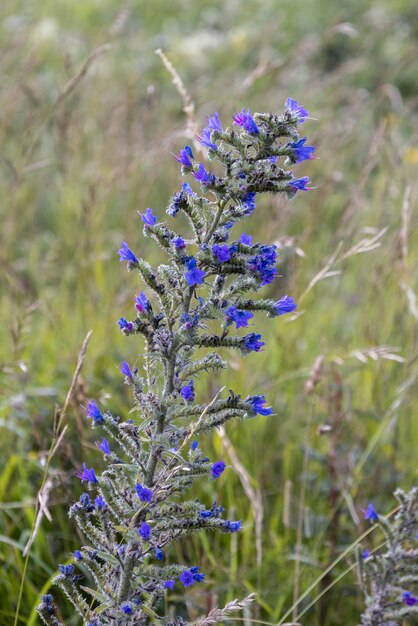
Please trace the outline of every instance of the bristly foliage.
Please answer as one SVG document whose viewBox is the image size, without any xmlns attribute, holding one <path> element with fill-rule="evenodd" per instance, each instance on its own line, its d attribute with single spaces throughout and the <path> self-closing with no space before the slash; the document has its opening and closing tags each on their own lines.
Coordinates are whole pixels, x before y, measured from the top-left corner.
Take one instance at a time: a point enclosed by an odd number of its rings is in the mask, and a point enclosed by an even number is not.
<svg viewBox="0 0 418 626">
<path fill-rule="evenodd" d="M 386 538 L 385 546 L 382 550 L 372 553 L 368 550 L 358 555 L 358 561 L 361 584 L 365 594 L 366 602 L 366 610 L 361 617 L 361 626 L 394 626 L 398 624 L 415 623 L 418 618 L 418 488 L 416 487 L 406 494 L 399 488 L 395 493 L 399 503 L 398 509 L 393 521 L 381 517 L 370 503 L 365 512 L 365 518 L 379 525 Z"/>
<path fill-rule="evenodd" d="M 199 183 L 199 192 L 186 183 L 171 199 L 167 212 L 173 218 L 182 210 L 190 222 L 192 237 L 185 239 L 158 218 L 149 207 L 141 216 L 145 235 L 154 238 L 168 256 L 168 263 L 154 267 L 139 257 L 124 242 L 117 253 L 130 271 L 139 271 L 148 292 L 137 295 L 133 303 L 137 313 L 135 320 L 120 319 L 118 325 L 125 336 L 142 335 L 146 350 L 142 373 L 124 361 L 119 367 L 133 393 L 133 419 L 124 420 L 100 409 L 93 399 L 86 408 L 86 415 L 100 432 L 98 445 L 108 466 L 100 475 L 84 464 L 78 475 L 94 495 L 84 493 L 69 511 L 92 546 L 76 550 L 70 563 L 59 566 L 60 573 L 54 580 L 66 594 L 86 626 L 165 622 L 162 599 L 176 584 L 188 587 L 205 580 L 198 567 L 174 563 L 170 560 L 169 544 L 202 530 L 217 530 L 227 534 L 240 531 L 241 521 L 222 519 L 223 508 L 215 503 L 208 507 L 195 500 L 185 500 L 180 496 L 198 476 L 215 480 L 227 469 L 222 459 L 212 463 L 200 448 L 198 437 L 233 418 L 246 419 L 273 413 L 262 395 L 219 397 L 208 405 L 199 402 L 198 375 L 205 370 L 215 372 L 227 365 L 216 350 L 235 347 L 243 355 L 261 350 L 264 344 L 259 333 L 243 331 L 259 311 L 271 318 L 295 311 L 296 303 L 286 295 L 278 301 L 250 297 L 276 277 L 276 246 L 252 242 L 252 236 L 243 234 L 231 242 L 233 225 L 255 212 L 258 193 L 284 193 L 291 199 L 299 190 L 309 190 L 309 177 L 297 178 L 284 166 L 313 158 L 314 149 L 299 138 L 298 129 L 309 113 L 294 100 L 288 99 L 282 115 L 252 113 L 244 109 L 233 118 L 234 124 L 224 130 L 216 112 L 197 140 L 208 149 L 208 155 L 222 174 L 215 173 L 196 161 L 191 148 L 186 146 L 175 159 L 181 164 L 183 176 L 189 174 Z M 60 625 L 51 594 L 43 597 L 39 612 L 46 625 Z M 210 617 L 214 621 L 226 614 L 219 610 Z M 203 348 L 210 348 L 208 353 L 195 354 Z"/>
</svg>

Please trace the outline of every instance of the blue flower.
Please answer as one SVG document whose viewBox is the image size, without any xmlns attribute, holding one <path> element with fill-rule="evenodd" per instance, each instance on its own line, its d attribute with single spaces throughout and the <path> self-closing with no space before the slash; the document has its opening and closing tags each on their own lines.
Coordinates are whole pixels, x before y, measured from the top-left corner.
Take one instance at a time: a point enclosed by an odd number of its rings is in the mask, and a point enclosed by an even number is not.
<svg viewBox="0 0 418 626">
<path fill-rule="evenodd" d="M 164 581 L 164 588 L 168 589 L 172 589 L 173 588 L 175 584 L 175 580 L 171 579 Z"/>
<path fill-rule="evenodd" d="M 178 162 L 185 167 L 190 168 L 192 167 L 192 162 L 190 161 L 194 159 L 194 157 L 191 149 L 189 146 L 185 146 L 185 148 L 180 151 L 179 155 L 175 157 Z"/>
<path fill-rule="evenodd" d="M 292 163 L 299 163 L 305 160 L 310 160 L 314 158 L 315 146 L 306 146 L 304 145 L 307 139 L 306 137 L 294 142 L 289 143 L 284 147 L 291 150 L 291 154 L 287 155 Z"/>
<path fill-rule="evenodd" d="M 379 517 L 372 503 L 369 503 L 367 507 L 363 512 L 364 518 L 365 520 L 369 520 L 373 522 L 377 522 L 379 519 Z"/>
<path fill-rule="evenodd" d="M 240 519 L 239 521 L 229 521 L 227 520 L 224 527 L 226 530 L 232 533 L 238 532 L 241 528 L 242 521 L 241 523 Z"/>
<path fill-rule="evenodd" d="M 91 512 L 94 510 L 94 506 L 92 504 L 89 494 L 85 493 L 82 493 L 80 497 L 79 501 L 82 508 L 87 512 Z"/>
<path fill-rule="evenodd" d="M 255 198 L 256 197 L 256 193 L 252 192 L 248 192 L 241 201 L 241 202 L 243 206 L 245 215 L 250 216 L 254 211 L 256 207 Z"/>
<path fill-rule="evenodd" d="M 99 444 L 99 443 L 96 444 L 101 451 L 106 455 L 109 455 L 111 452 L 109 444 L 106 438 L 103 438 L 102 443 Z"/>
<path fill-rule="evenodd" d="M 211 467 L 211 474 L 212 478 L 217 479 L 224 471 L 226 467 L 226 465 L 223 461 L 219 461 L 214 463 Z"/>
<path fill-rule="evenodd" d="M 132 322 L 128 322 L 125 318 L 120 318 L 117 323 L 118 323 L 119 328 L 122 330 L 126 330 L 128 332 L 126 333 L 131 333 L 133 330 L 133 326 Z"/>
<path fill-rule="evenodd" d="M 144 487 L 140 484 L 136 484 L 135 489 L 139 498 L 142 502 L 150 502 L 152 498 L 153 494 L 153 491 L 145 487 Z"/>
<path fill-rule="evenodd" d="M 107 505 L 106 502 L 101 495 L 100 495 L 95 498 L 95 504 L 98 509 L 102 509 L 106 508 Z"/>
<path fill-rule="evenodd" d="M 217 150 L 217 145 L 211 141 L 211 129 L 207 128 L 203 129 L 203 130 L 201 135 L 197 135 L 196 138 L 201 144 L 213 150 Z"/>
<path fill-rule="evenodd" d="M 129 364 L 125 361 L 124 361 L 120 363 L 119 369 L 122 374 L 128 378 L 132 378 L 132 373 Z"/>
<path fill-rule="evenodd" d="M 140 296 L 135 296 L 135 307 L 138 312 L 142 314 L 149 312 L 152 308 L 150 303 L 145 293 L 144 292 L 140 292 Z"/>
<path fill-rule="evenodd" d="M 208 124 L 207 128 L 211 130 L 212 131 L 222 132 L 223 131 L 221 123 L 217 112 L 216 111 L 213 115 L 207 118 Z"/>
<path fill-rule="evenodd" d="M 200 164 L 198 170 L 193 172 L 193 177 L 203 185 L 208 185 L 214 182 L 214 175 L 210 173 L 206 172 L 205 168 L 204 168 L 203 164 Z"/>
<path fill-rule="evenodd" d="M 259 275 L 262 286 L 269 284 L 274 280 L 277 270 L 275 266 L 277 254 L 276 253 L 276 245 L 262 245 L 258 250 L 257 254 L 249 259 L 247 263 L 247 266 L 250 271 Z"/>
<path fill-rule="evenodd" d="M 105 422 L 105 418 L 104 418 L 95 401 L 91 400 L 87 406 L 87 410 L 86 417 L 93 420 L 93 424 L 95 425 L 102 424 Z"/>
<path fill-rule="evenodd" d="M 235 321 L 236 329 L 243 327 L 248 327 L 248 321 L 254 317 L 253 313 L 248 311 L 237 309 L 234 304 L 226 309 L 226 317 L 229 324 Z"/>
<path fill-rule="evenodd" d="M 65 565 L 61 564 L 59 564 L 59 569 L 60 573 L 67 577 L 73 576 L 72 575 L 74 571 L 74 565 L 72 564 Z"/>
<path fill-rule="evenodd" d="M 179 192 L 175 193 L 172 197 L 171 201 L 167 209 L 167 214 L 175 218 L 177 214 L 181 209 L 187 208 L 187 199 L 183 190 Z"/>
<path fill-rule="evenodd" d="M 76 474 L 78 478 L 80 478 L 81 482 L 99 483 L 98 482 L 98 480 L 96 476 L 93 468 L 88 469 L 85 463 L 83 464 L 83 468 L 82 470 L 78 470 Z"/>
<path fill-rule="evenodd" d="M 252 396 L 248 396 L 245 400 L 245 402 L 248 402 L 256 413 L 263 416 L 267 416 L 272 414 L 272 407 L 263 407 L 266 403 L 265 395 L 254 395 Z"/>
<path fill-rule="evenodd" d="M 230 260 L 231 258 L 231 253 L 230 249 L 228 245 L 222 245 L 214 244 L 212 247 L 212 251 L 215 255 L 216 256 L 218 261 L 222 263 Z"/>
<path fill-rule="evenodd" d="M 133 611 L 132 607 L 128 604 L 123 604 L 122 606 L 122 610 L 124 614 L 129 615 L 133 612 Z"/>
<path fill-rule="evenodd" d="M 200 315 L 196 314 L 192 317 L 187 313 L 183 313 L 180 318 L 183 324 L 182 325 L 182 329 L 186 331 L 188 331 L 192 328 L 197 327 L 199 320 L 199 316 Z"/>
<path fill-rule="evenodd" d="M 122 247 L 116 252 L 118 253 L 120 257 L 120 261 L 127 261 L 128 263 L 128 268 L 130 263 L 137 263 L 138 261 L 137 257 L 135 255 L 132 251 L 128 246 L 126 242 L 122 242 Z"/>
<path fill-rule="evenodd" d="M 252 245 L 252 235 L 249 235 L 245 233 L 243 233 L 240 237 L 239 242 L 246 245 Z"/>
<path fill-rule="evenodd" d="M 193 573 L 189 570 L 185 570 L 180 574 L 179 578 L 185 588 L 193 585 L 195 581 L 194 578 Z"/>
<path fill-rule="evenodd" d="M 151 533 L 151 529 L 149 525 L 145 522 L 141 522 L 140 528 L 138 530 L 139 535 L 140 535 L 143 540 L 148 541 L 150 537 Z"/>
<path fill-rule="evenodd" d="M 190 448 L 193 452 L 194 451 L 198 448 L 199 444 L 200 443 L 196 440 L 191 443 Z"/>
<path fill-rule="evenodd" d="M 259 352 L 261 349 L 265 344 L 265 343 L 261 341 L 260 342 L 261 336 L 260 334 L 251 333 L 245 337 L 244 340 L 244 344 L 246 351 L 254 351 Z"/>
<path fill-rule="evenodd" d="M 185 193 L 192 196 L 196 195 L 190 185 L 186 182 L 185 181 L 182 185 L 182 188 Z"/>
<path fill-rule="evenodd" d="M 363 560 L 367 559 L 370 555 L 370 551 L 371 550 L 367 549 L 363 551 L 362 555 L 361 555 Z"/>
<path fill-rule="evenodd" d="M 185 278 L 189 286 L 199 285 L 203 283 L 203 279 L 205 275 L 205 271 L 199 270 L 196 266 L 196 260 L 192 256 L 187 263 L 186 266 L 188 270 L 185 274 Z"/>
<path fill-rule="evenodd" d="M 140 214 L 142 220 L 146 226 L 151 227 L 155 225 L 157 223 L 158 219 L 153 213 L 151 208 L 147 208 L 145 213 L 144 214 Z"/>
<path fill-rule="evenodd" d="M 194 387 L 194 381 L 190 379 L 189 383 L 181 388 L 180 393 L 185 400 L 189 402 L 193 402 L 195 398 Z"/>
<path fill-rule="evenodd" d="M 180 236 L 177 236 L 172 239 L 172 243 L 173 243 L 176 249 L 176 250 L 180 250 L 186 248 L 186 244 L 184 239 Z"/>
<path fill-rule="evenodd" d="M 247 111 L 243 108 L 240 113 L 236 114 L 233 118 L 234 123 L 239 126 L 243 127 L 249 134 L 258 134 L 259 130 L 250 112 L 249 107 Z"/>
<path fill-rule="evenodd" d="M 158 560 L 163 560 L 164 558 L 164 552 L 160 549 L 157 546 L 155 549 L 155 555 Z"/>
<path fill-rule="evenodd" d="M 290 313 L 296 310 L 297 306 L 292 297 L 285 295 L 279 300 L 275 304 L 276 311 L 278 316 L 285 314 Z"/>
<path fill-rule="evenodd" d="M 80 550 L 75 550 L 73 554 L 74 557 L 78 560 L 83 560 L 83 556 Z"/>
<path fill-rule="evenodd" d="M 310 113 L 305 109 L 295 100 L 291 98 L 287 98 L 285 105 L 288 110 L 297 118 L 298 123 L 303 123 Z"/>
<path fill-rule="evenodd" d="M 197 566 L 193 566 L 195 567 L 190 568 L 190 572 L 192 573 L 194 581 L 197 582 L 202 582 L 205 578 L 205 574 L 199 572 L 199 567 Z"/>
<path fill-rule="evenodd" d="M 292 193 L 295 193 L 300 190 L 303 191 L 309 191 L 310 189 L 311 188 L 306 185 L 310 185 L 310 180 L 308 176 L 306 176 L 301 178 L 292 180 L 287 183 L 288 187 Z"/>
<path fill-rule="evenodd" d="M 407 591 L 409 592 L 404 592 L 402 595 L 403 602 L 408 606 L 413 606 L 417 604 L 418 602 L 418 600 L 411 592 Z"/>
</svg>

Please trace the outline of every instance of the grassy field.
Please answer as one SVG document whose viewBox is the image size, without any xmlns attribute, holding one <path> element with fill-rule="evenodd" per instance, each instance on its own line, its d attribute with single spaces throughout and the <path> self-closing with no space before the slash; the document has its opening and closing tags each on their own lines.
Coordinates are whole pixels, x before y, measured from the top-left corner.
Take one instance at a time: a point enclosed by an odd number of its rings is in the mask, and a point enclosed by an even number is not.
<svg viewBox="0 0 418 626">
<path fill-rule="evenodd" d="M 293 617 L 306 626 L 357 625 L 363 602 L 354 573 L 355 551 L 350 549 L 334 567 L 327 569 L 367 528 L 360 511 L 371 501 L 385 514 L 394 507 L 393 489 L 416 484 L 418 437 L 418 301 L 418 216 L 417 212 L 418 120 L 418 10 L 413 0 L 353 1 L 344 6 L 329 0 L 262 0 L 116 2 L 109 0 L 3 0 L 0 18 L 0 145 L 1 266 L 0 529 L 0 624 L 13 624 L 24 567 L 23 549 L 34 521 L 34 507 L 52 434 L 55 407 L 63 405 L 86 333 L 94 329 L 83 369 L 64 421 L 69 427 L 48 471 L 50 520 L 43 518 L 29 555 L 18 624 L 37 624 L 35 609 L 41 588 L 46 592 L 57 567 L 81 541 L 66 512 L 81 491 L 75 468 L 98 457 L 80 406 L 91 397 L 122 416 L 129 412 L 129 398 L 116 367 L 123 358 L 133 363 L 143 347 L 119 334 L 115 320 L 131 313 L 133 296 L 141 286 L 119 266 L 116 250 L 122 240 L 148 259 L 160 261 L 159 250 L 143 238 L 137 212 L 151 206 L 162 217 L 170 195 L 181 184 L 178 165 L 170 155 L 193 140 L 192 130 L 205 124 L 205 116 L 217 110 L 224 122 L 245 105 L 256 111 L 279 110 L 288 96 L 299 99 L 317 121 L 305 122 L 309 143 L 318 146 L 318 158 L 298 170 L 310 176 L 316 189 L 291 201 L 263 199 L 250 226 L 256 238 L 280 244 L 280 280 L 265 288 L 268 296 L 292 295 L 299 304 L 299 315 L 290 320 L 281 318 L 262 329 L 265 352 L 239 360 L 230 354 L 231 369 L 221 379 L 204 381 L 208 402 L 223 385 L 239 393 L 266 393 L 277 415 L 231 426 L 206 444 L 235 468 L 215 485 L 201 485 L 200 496 L 220 500 L 230 515 L 245 522 L 243 533 L 229 537 L 211 535 L 176 548 L 180 559 L 200 563 L 208 578 L 207 590 L 188 594 L 187 612 L 192 619 L 215 604 L 257 591 L 257 605 L 248 616 L 276 624 L 291 620 L 293 599 L 300 599 Z M 196 109 L 186 118 L 181 97 L 155 49 L 163 48 L 182 78 Z M 67 626 L 77 623 L 63 602 L 63 615 Z M 382 539 L 373 532 L 363 544 L 370 547 Z M 185 611 L 182 598 L 178 598 L 178 611 Z"/>
</svg>

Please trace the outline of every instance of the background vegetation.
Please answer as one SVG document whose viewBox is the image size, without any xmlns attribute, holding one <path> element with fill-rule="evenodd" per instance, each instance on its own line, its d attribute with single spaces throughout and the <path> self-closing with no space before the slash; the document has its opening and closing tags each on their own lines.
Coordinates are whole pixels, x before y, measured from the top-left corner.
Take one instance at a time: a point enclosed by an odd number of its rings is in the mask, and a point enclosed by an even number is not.
<svg viewBox="0 0 418 626">
<path fill-rule="evenodd" d="M 265 289 L 272 298 L 289 293 L 300 303 L 299 315 L 264 325 L 265 352 L 239 360 L 231 356 L 232 369 L 222 379 L 202 381 L 198 390 L 209 401 L 223 384 L 239 393 L 266 393 L 278 415 L 231 427 L 203 446 L 234 467 L 213 485 L 202 485 L 198 496 L 209 503 L 215 496 L 233 517 L 245 521 L 244 532 L 232 537 L 209 536 L 190 545 L 178 545 L 178 557 L 199 564 L 208 577 L 207 590 L 187 593 L 187 607 L 179 597 L 177 609 L 193 618 L 213 605 L 257 590 L 257 605 L 248 616 L 278 623 L 311 585 L 292 617 L 306 610 L 299 622 L 316 626 L 356 624 L 363 604 L 353 572 L 354 550 L 348 550 L 338 564 L 326 570 L 367 528 L 360 513 L 370 500 L 381 513 L 393 508 L 392 490 L 398 485 L 408 489 L 416 480 L 418 375 L 417 292 L 418 240 L 416 203 L 418 152 L 418 7 L 412 0 L 354 0 L 344 4 L 327 0 L 245 0 L 162 0 L 127 2 L 108 0 L 3 0 L 0 21 L 1 70 L 0 93 L 1 300 L 0 317 L 2 393 L 0 400 L 0 623 L 12 624 L 24 566 L 22 554 L 34 521 L 34 506 L 52 436 L 55 405 L 63 405 L 87 330 L 94 329 L 82 373 L 65 418 L 68 428 L 49 470 L 48 507 L 52 522 L 44 517 L 29 555 L 18 624 L 35 624 L 39 590 L 47 590 L 56 568 L 82 541 L 67 517 L 67 508 L 81 493 L 75 470 L 84 461 L 98 467 L 99 459 L 80 407 L 90 397 L 122 416 L 129 411 L 129 398 L 116 366 L 123 358 L 133 364 L 142 347 L 119 334 L 116 319 L 133 314 L 132 297 L 141 287 L 117 260 L 116 249 L 123 239 L 142 256 L 159 261 L 159 251 L 143 238 L 137 211 L 150 206 L 162 218 L 169 197 L 181 184 L 178 165 L 170 155 L 193 139 L 181 99 L 155 49 L 162 47 L 180 74 L 195 105 L 195 124 L 203 127 L 207 115 L 217 110 L 224 122 L 245 105 L 254 110 L 280 110 L 288 95 L 300 100 L 317 120 L 304 124 L 310 143 L 318 146 L 318 158 L 302 167 L 317 189 L 292 201 L 263 199 L 251 221 L 254 237 L 281 245 L 280 279 Z M 364 545 L 377 545 L 382 538 L 371 532 Z M 67 625 L 77 623 L 67 614 Z"/>
</svg>

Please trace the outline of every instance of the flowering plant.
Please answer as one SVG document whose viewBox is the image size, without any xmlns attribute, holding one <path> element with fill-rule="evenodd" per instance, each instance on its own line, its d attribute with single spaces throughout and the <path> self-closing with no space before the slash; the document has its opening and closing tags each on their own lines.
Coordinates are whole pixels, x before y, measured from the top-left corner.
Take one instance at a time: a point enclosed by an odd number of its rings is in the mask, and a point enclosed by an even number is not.
<svg viewBox="0 0 418 626">
<path fill-rule="evenodd" d="M 257 312 L 273 318 L 296 310 L 296 303 L 287 295 L 277 300 L 250 297 L 276 278 L 276 245 L 254 243 L 248 233 L 232 238 L 233 225 L 253 214 L 259 193 L 283 193 L 289 198 L 309 189 L 309 177 L 297 178 L 287 166 L 312 158 L 314 150 L 298 132 L 309 113 L 293 99 L 287 100 L 283 114 L 257 113 L 252 116 L 249 109 L 234 115 L 232 127 L 224 129 L 216 112 L 197 140 L 208 149 L 208 156 L 224 174 L 218 175 L 199 163 L 188 145 L 176 157 L 184 174 L 199 182 L 199 191 L 186 182 L 171 199 L 166 213 L 174 219 L 181 210 L 188 218 L 193 236 L 184 238 L 159 219 L 149 207 L 141 216 L 145 235 L 153 238 L 165 252 L 169 261 L 154 268 L 123 243 L 117 252 L 129 271 L 139 271 L 147 290 L 134 297 L 135 319 L 120 318 L 118 325 L 125 336 L 141 335 L 145 343 L 146 356 L 141 373 L 124 361 L 119 368 L 133 395 L 132 419 L 125 420 L 101 409 L 93 399 L 86 406 L 86 416 L 100 433 L 99 448 L 107 465 L 101 475 L 84 464 L 78 475 L 91 493 L 84 493 L 69 511 L 92 546 L 76 549 L 70 562 L 59 566 L 59 574 L 55 579 L 87 626 L 163 621 L 167 624 L 182 623 L 181 617 L 170 623 L 162 613 L 162 597 L 177 585 L 188 588 L 206 578 L 197 565 L 183 565 L 170 560 L 169 545 L 203 529 L 235 534 L 241 527 L 241 521 L 223 519 L 223 508 L 215 502 L 210 506 L 180 497 L 197 477 L 217 480 L 226 469 L 224 460 L 211 461 L 202 451 L 202 436 L 233 418 L 246 419 L 273 413 L 263 395 L 217 397 L 208 405 L 199 401 L 198 377 L 201 372 L 217 371 L 228 365 L 216 349 L 235 348 L 243 355 L 263 349 L 262 335 L 246 330 Z M 51 594 L 44 596 L 38 610 L 44 622 L 50 625 L 60 625 Z M 237 602 L 226 606 L 227 613 L 244 605 Z M 221 621 L 226 613 L 220 610 L 211 621 Z M 84 583 L 86 576 L 94 582 L 94 589 Z M 211 351 L 197 355 L 202 348 Z"/>
<path fill-rule="evenodd" d="M 418 488 L 414 487 L 407 494 L 399 488 L 395 493 L 399 503 L 393 520 L 380 516 L 376 511 L 373 505 L 369 504 L 364 513 L 364 518 L 380 526 L 385 538 L 382 549 L 371 552 L 367 549 L 358 555 L 358 565 L 361 585 L 365 594 L 366 604 L 366 609 L 362 616 L 361 626 L 393 626 L 404 622 L 408 617 L 417 619 L 418 613 Z"/>
</svg>

